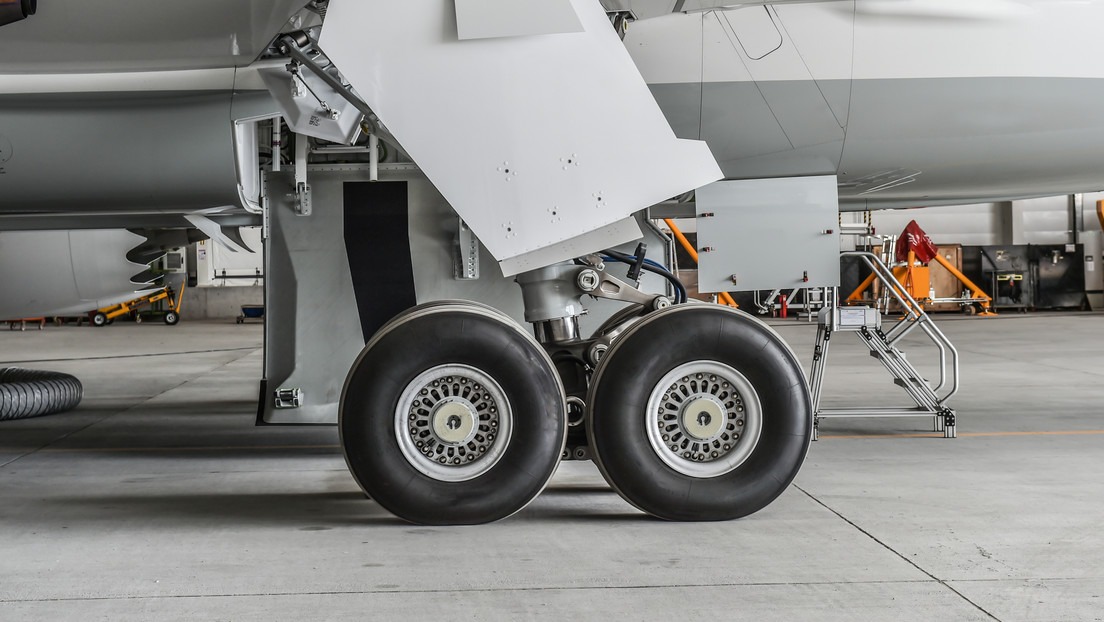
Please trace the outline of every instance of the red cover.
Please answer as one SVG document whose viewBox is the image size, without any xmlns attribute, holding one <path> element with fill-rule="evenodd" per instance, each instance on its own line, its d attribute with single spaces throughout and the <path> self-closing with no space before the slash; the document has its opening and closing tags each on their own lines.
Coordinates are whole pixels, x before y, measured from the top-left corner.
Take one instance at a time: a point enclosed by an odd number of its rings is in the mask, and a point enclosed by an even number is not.
<svg viewBox="0 0 1104 622">
<path fill-rule="evenodd" d="M 924 231 L 918 225 L 914 219 L 906 227 L 896 242 L 895 253 L 897 261 L 907 261 L 909 250 L 914 251 L 917 259 L 926 265 L 938 255 L 938 248 Z"/>
</svg>

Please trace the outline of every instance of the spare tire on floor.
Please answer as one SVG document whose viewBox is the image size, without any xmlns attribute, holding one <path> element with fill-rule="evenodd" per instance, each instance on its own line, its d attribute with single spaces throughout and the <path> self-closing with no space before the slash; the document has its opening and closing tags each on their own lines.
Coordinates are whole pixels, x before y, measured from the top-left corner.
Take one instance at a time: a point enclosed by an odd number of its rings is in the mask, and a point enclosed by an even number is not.
<svg viewBox="0 0 1104 622">
<path fill-rule="evenodd" d="M 0 421 L 28 418 L 68 411 L 76 407 L 81 401 L 83 394 L 83 387 L 78 379 L 70 375 L 56 372 L 15 368 L 0 369 Z"/>
</svg>

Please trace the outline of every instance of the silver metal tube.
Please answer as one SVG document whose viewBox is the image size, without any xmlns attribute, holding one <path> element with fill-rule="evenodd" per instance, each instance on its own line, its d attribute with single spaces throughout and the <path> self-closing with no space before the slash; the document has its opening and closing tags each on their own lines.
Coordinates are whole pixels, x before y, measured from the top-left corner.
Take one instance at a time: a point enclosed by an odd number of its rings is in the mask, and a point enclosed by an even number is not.
<svg viewBox="0 0 1104 622">
<path fill-rule="evenodd" d="M 272 172 L 281 172 L 281 159 L 282 142 L 281 140 L 283 124 L 282 117 L 278 116 L 273 121 L 273 133 L 271 142 L 272 154 Z"/>
<path fill-rule="evenodd" d="M 370 160 L 369 175 L 369 180 L 374 182 L 379 180 L 379 153 L 378 149 L 379 145 L 379 139 L 377 134 L 373 133 L 369 135 L 369 156 Z"/>
</svg>

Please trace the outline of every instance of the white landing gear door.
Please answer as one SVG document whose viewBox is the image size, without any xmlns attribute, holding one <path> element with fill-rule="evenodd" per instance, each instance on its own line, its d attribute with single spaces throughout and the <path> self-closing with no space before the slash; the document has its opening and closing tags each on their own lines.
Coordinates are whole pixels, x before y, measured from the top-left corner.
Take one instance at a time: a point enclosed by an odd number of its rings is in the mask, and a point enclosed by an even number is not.
<svg viewBox="0 0 1104 622">
<path fill-rule="evenodd" d="M 641 237 L 638 226 L 627 218 L 636 211 L 723 177 L 706 143 L 677 139 L 598 2 L 591 0 L 551 0 L 576 13 L 582 32 L 573 26 L 551 34 L 530 34 L 533 28 L 507 6 L 511 0 L 397 0 L 393 1 L 331 0 L 320 42 L 321 47 L 497 260 L 507 276 Z M 471 20 L 495 14 L 486 31 L 501 36 L 461 39 L 458 33 L 458 11 L 471 32 Z M 502 13 L 493 13 L 497 1 L 504 6 Z M 516 30 L 510 29 L 510 19 L 518 20 Z"/>
</svg>

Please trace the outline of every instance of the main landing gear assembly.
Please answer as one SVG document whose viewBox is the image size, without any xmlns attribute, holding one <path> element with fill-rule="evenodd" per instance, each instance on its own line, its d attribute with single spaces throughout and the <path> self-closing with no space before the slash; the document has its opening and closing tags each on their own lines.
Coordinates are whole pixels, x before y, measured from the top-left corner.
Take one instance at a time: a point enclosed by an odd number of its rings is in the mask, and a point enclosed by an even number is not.
<svg viewBox="0 0 1104 622">
<path fill-rule="evenodd" d="M 725 520 L 743 517 L 764 508 L 788 487 L 804 461 L 813 433 L 812 405 L 804 374 L 795 356 L 778 335 L 758 319 L 729 307 L 688 303 L 676 286 L 676 301 L 646 293 L 606 272 L 600 258 L 592 257 L 518 276 L 534 336 L 496 309 L 468 301 L 439 301 L 417 306 L 397 316 L 374 335 L 352 367 L 345 384 L 340 410 L 340 436 L 350 470 L 367 495 L 402 519 L 418 524 L 476 524 L 502 519 L 522 509 L 542 491 L 562 459 L 593 458 L 608 483 L 632 505 L 658 518 L 681 521 Z M 623 301 L 630 305 L 587 339 L 578 335 L 584 295 Z"/>
</svg>

